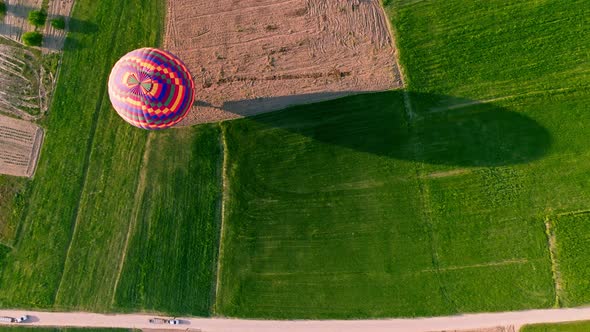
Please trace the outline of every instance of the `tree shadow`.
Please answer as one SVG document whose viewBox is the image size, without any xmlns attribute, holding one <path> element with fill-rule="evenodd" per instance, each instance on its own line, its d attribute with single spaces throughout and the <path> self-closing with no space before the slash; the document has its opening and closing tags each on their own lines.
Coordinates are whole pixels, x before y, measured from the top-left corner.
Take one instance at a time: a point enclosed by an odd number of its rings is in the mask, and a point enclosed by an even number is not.
<svg viewBox="0 0 590 332">
<path fill-rule="evenodd" d="M 38 10 L 41 8 L 35 8 L 33 7 L 20 4 L 17 4 L 7 3 L 5 1 L 7 9 L 6 11 L 7 15 L 10 15 L 21 18 L 27 18 L 30 11 Z"/>
<path fill-rule="evenodd" d="M 99 30 L 99 26 L 93 22 L 88 21 L 79 19 L 74 17 L 65 18 L 67 21 L 67 29 L 69 32 L 85 34 L 96 34 Z"/>
<path fill-rule="evenodd" d="M 97 33 L 99 29 L 98 25 L 92 22 L 72 17 L 56 15 L 51 15 L 47 17 L 47 23 L 45 24 L 50 24 L 50 20 L 58 17 L 62 17 L 66 20 L 67 24 L 67 31 L 71 32 L 87 34 L 92 34 Z M 19 4 L 15 4 L 7 3 L 7 15 L 11 15 L 17 17 L 27 19 L 30 12 L 40 10 L 40 8 Z"/>
<path fill-rule="evenodd" d="M 84 45 L 77 39 L 68 34 L 66 37 L 61 36 L 49 35 L 44 35 L 44 40 L 43 47 L 52 50 L 56 51 L 65 50 L 75 50 L 79 49 L 84 48 Z"/>
<path fill-rule="evenodd" d="M 9 24 L 4 23 L 0 21 L 0 35 L 9 38 L 8 36 L 10 36 L 21 35 L 23 32 L 22 28 L 18 26 L 14 26 Z"/>
<path fill-rule="evenodd" d="M 496 166 L 526 163 L 540 158 L 547 153 L 552 141 L 550 133 L 537 122 L 526 115 L 508 110 L 491 103 L 486 104 L 455 97 L 409 92 L 410 101 L 419 101 L 423 107 L 419 114 L 409 114 L 404 107 L 404 92 L 400 90 L 356 95 L 310 105 L 297 106 L 240 120 L 257 127 L 280 129 L 306 136 L 323 143 L 396 159 L 419 161 L 434 164 L 473 166 Z M 221 109 L 240 115 L 239 102 L 228 102 Z M 445 100 L 445 107 L 439 108 L 439 104 L 431 103 L 432 107 L 425 107 L 429 101 Z"/>
</svg>

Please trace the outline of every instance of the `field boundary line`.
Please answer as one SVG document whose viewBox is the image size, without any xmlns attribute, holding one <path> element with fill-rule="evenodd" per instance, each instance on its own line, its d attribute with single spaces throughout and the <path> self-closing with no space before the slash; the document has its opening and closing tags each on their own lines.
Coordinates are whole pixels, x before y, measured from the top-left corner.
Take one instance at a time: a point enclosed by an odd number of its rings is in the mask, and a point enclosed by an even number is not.
<svg viewBox="0 0 590 332">
<path fill-rule="evenodd" d="M 584 209 L 584 210 L 566 211 L 567 212 L 558 213 L 557 216 L 571 216 L 575 215 L 586 214 L 590 213 L 590 209 Z"/>
<path fill-rule="evenodd" d="M 219 125 L 220 129 L 220 144 L 222 160 L 221 163 L 221 175 L 220 179 L 221 183 L 220 219 L 219 234 L 219 243 L 217 255 L 217 264 L 213 300 L 212 313 L 216 316 L 218 316 L 218 299 L 220 284 L 220 279 L 222 268 L 223 244 L 225 229 L 225 206 L 229 196 L 228 190 L 229 188 L 229 184 L 227 180 L 227 166 L 228 156 L 226 136 L 226 130 L 224 124 L 222 123 Z"/>
<path fill-rule="evenodd" d="M 82 179 L 78 203 L 75 208 L 74 213 L 74 224 L 72 227 L 70 239 L 64 260 L 59 284 L 55 292 L 53 303 L 55 306 L 64 279 L 65 271 L 71 250 L 78 227 L 79 215 L 81 204 L 88 179 L 88 173 L 90 166 L 90 161 L 93 150 L 92 148 L 94 140 L 96 136 L 96 131 L 98 126 L 100 111 L 103 105 L 103 101 L 106 97 L 106 90 L 107 86 L 103 84 L 100 89 L 92 120 L 92 124 L 90 130 L 90 137 L 87 143 L 87 151 L 84 158 Z M 106 77 L 110 71 L 110 61 L 114 52 L 112 48 L 105 60 L 102 71 Z M 122 20 L 122 16 L 120 14 L 115 27 L 120 27 Z M 113 44 L 116 40 L 116 32 L 119 30 L 114 29 L 112 35 Z M 64 49 L 62 56 L 62 60 L 66 50 Z M 74 12 L 72 7 L 72 17 Z"/>
<path fill-rule="evenodd" d="M 397 32 L 394 27 L 386 10 L 382 2 L 380 2 L 379 6 L 385 19 L 392 41 L 392 47 L 394 51 L 394 58 L 396 67 L 395 70 L 396 74 L 398 74 L 401 82 L 401 88 L 403 92 L 403 96 L 405 109 L 408 122 L 411 122 L 416 116 L 411 101 L 409 93 L 407 90 L 406 76 L 405 71 L 400 61 L 400 54 L 401 50 L 397 42 Z"/>
<path fill-rule="evenodd" d="M 573 91 L 577 90 L 577 88 L 559 88 L 557 89 L 540 90 L 524 93 L 508 95 L 491 98 L 480 100 L 473 101 L 447 106 L 430 108 L 428 113 L 436 113 L 459 109 L 471 106 L 489 103 L 506 100 L 516 99 L 522 97 L 530 97 L 540 95 L 547 93 L 551 94 L 558 93 Z"/>
<path fill-rule="evenodd" d="M 448 271 L 459 270 L 473 268 L 487 267 L 500 266 L 516 264 L 524 264 L 530 261 L 526 259 L 522 258 L 516 258 L 514 259 L 509 259 L 501 261 L 477 264 L 461 266 L 451 266 L 443 268 L 440 267 L 436 269 L 425 269 L 419 272 L 427 272 Z"/>
<path fill-rule="evenodd" d="M 111 301 L 111 306 L 114 305 L 116 297 L 116 292 L 126 258 L 126 256 L 128 249 L 129 240 L 137 222 L 141 204 L 141 200 L 144 195 L 146 186 L 147 166 L 149 159 L 151 148 L 152 134 L 151 132 L 147 134 L 147 139 L 144 148 L 144 152 L 140 166 L 138 183 L 137 184 L 132 212 L 124 245 L 121 258 L 119 262 L 118 270 L 113 289 L 113 293 Z"/>
<path fill-rule="evenodd" d="M 560 294 L 563 292 L 561 276 L 559 270 L 559 265 L 556 256 L 556 240 L 551 223 L 550 217 L 546 217 L 544 221 L 545 228 L 545 232 L 547 237 L 548 247 L 550 257 L 551 265 L 552 276 L 555 292 L 554 307 L 559 308 L 560 306 Z"/>
</svg>

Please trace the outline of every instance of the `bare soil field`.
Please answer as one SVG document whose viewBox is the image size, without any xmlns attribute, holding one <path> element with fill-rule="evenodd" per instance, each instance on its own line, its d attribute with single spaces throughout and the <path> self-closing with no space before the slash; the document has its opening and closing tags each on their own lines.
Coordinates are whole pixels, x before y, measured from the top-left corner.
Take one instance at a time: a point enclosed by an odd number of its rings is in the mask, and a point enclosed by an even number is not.
<svg viewBox="0 0 590 332">
<path fill-rule="evenodd" d="M 30 177 L 34 174 L 43 138 L 43 129 L 26 121 L 18 120 L 0 115 L 0 173 L 9 175 Z"/>
<path fill-rule="evenodd" d="M 396 61 L 394 45 L 386 17 L 378 0 L 184 0 L 169 0 L 168 7 L 165 47 L 183 60 L 191 71 L 195 80 L 196 106 L 180 125 L 185 125 L 229 119 L 281 109 L 294 104 L 310 103 L 350 94 L 399 88 L 403 85 Z"/>
</svg>

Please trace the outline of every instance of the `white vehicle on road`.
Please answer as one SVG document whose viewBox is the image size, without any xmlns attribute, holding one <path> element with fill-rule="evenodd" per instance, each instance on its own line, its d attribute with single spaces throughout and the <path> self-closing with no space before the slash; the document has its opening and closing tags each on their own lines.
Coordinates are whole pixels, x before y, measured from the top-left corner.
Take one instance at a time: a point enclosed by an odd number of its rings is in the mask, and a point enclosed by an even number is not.
<svg viewBox="0 0 590 332">
<path fill-rule="evenodd" d="M 154 318 L 150 319 L 149 318 L 149 322 L 153 324 L 165 324 L 176 325 L 180 324 L 180 320 L 176 319 L 155 318 Z"/>
<path fill-rule="evenodd" d="M 28 315 L 24 315 L 18 318 L 17 318 L 6 316 L 0 316 L 0 322 L 9 323 L 26 323 L 24 322 L 28 321 L 29 317 Z"/>
</svg>

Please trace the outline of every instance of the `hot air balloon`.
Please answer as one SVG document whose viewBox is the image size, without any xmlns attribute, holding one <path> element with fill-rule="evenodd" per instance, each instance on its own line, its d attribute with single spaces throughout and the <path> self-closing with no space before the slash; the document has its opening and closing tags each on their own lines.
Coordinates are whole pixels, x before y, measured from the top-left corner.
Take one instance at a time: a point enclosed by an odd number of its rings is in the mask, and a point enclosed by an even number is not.
<svg viewBox="0 0 590 332">
<path fill-rule="evenodd" d="M 122 57 L 114 66 L 109 77 L 108 90 L 111 102 L 115 110 L 125 121 L 137 127 L 149 130 L 163 129 L 168 128 L 178 123 L 186 116 L 194 101 L 194 83 L 190 73 L 184 64 L 175 56 L 165 51 L 153 48 L 142 48 L 133 51 Z"/>
</svg>

